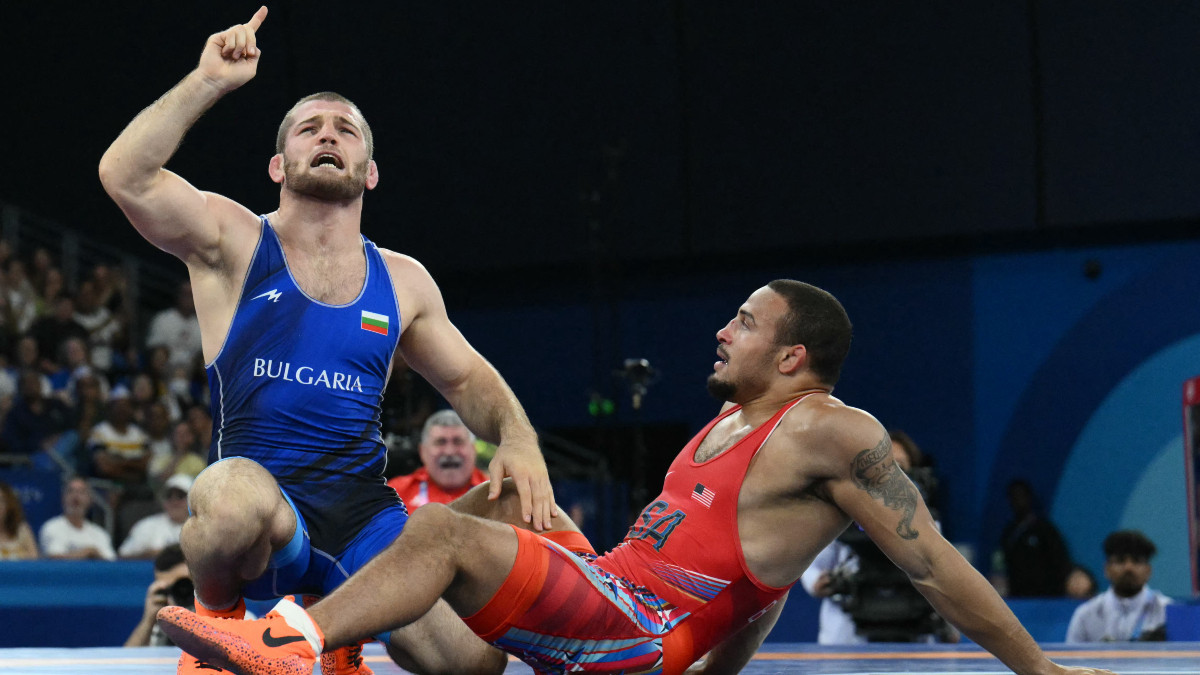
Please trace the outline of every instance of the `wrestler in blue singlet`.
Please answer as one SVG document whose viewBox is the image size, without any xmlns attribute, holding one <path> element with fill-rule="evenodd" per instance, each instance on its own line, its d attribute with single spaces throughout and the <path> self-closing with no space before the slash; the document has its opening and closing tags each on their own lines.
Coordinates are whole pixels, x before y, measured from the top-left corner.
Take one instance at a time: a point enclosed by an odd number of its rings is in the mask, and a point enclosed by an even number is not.
<svg viewBox="0 0 1200 675">
<path fill-rule="evenodd" d="M 274 555 L 269 573 L 244 591 L 248 598 L 267 597 L 288 593 L 326 593 L 397 536 L 407 518 L 405 507 L 383 478 L 387 452 L 381 436 L 381 401 L 399 336 L 399 311 L 391 277 L 375 244 L 363 237 L 367 271 L 361 295 L 347 305 L 333 306 L 312 299 L 301 290 L 290 273 L 278 237 L 264 215 L 260 236 L 227 337 L 214 361 L 206 369 L 212 394 L 213 432 L 209 455 L 210 464 L 231 457 L 248 457 L 265 467 L 275 478 L 298 514 L 298 532 L 291 545 Z"/>
</svg>

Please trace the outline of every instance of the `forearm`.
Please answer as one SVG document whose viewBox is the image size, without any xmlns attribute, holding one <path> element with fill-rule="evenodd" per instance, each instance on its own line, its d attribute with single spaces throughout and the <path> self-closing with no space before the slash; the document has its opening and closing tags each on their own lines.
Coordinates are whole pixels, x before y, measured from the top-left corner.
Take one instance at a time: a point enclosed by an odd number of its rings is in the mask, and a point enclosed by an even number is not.
<svg viewBox="0 0 1200 675">
<path fill-rule="evenodd" d="M 942 556 L 927 579 L 914 580 L 914 585 L 929 601 L 938 613 L 978 644 L 993 654 L 1019 675 L 1038 675 L 1055 672 L 1055 666 L 1046 658 L 1041 649 L 1019 622 L 1005 603 L 986 580 L 958 554 L 953 551 Z"/>
<path fill-rule="evenodd" d="M 140 647 L 149 645 L 150 638 L 155 620 L 153 615 L 148 617 L 144 615 L 122 646 L 127 647 Z"/>
<path fill-rule="evenodd" d="M 478 437 L 492 443 L 509 443 L 527 441 L 536 446 L 536 434 L 523 408 L 512 391 L 495 368 L 481 359 L 481 363 L 465 378 L 454 387 L 442 393 L 467 425 Z"/>
<path fill-rule="evenodd" d="M 108 191 L 137 193 L 147 189 L 177 149 L 186 133 L 206 110 L 212 106 L 224 93 L 218 84 L 208 79 L 198 71 L 193 71 L 159 99 L 139 113 L 110 146 L 100 162 L 100 177 Z"/>
</svg>

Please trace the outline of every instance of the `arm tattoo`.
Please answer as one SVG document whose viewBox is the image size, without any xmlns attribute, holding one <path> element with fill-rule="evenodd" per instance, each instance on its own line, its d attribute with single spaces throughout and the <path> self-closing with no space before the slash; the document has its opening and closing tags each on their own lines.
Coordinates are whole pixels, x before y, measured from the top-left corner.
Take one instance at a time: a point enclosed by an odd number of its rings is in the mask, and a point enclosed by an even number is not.
<svg viewBox="0 0 1200 675">
<path fill-rule="evenodd" d="M 883 501 L 884 505 L 903 514 L 895 532 L 902 538 L 908 540 L 916 539 L 920 533 L 911 526 L 916 511 L 918 495 L 914 485 L 908 479 L 892 458 L 890 438 L 885 436 L 875 448 L 863 451 L 857 454 L 852 462 L 852 473 L 856 484 L 875 498 Z"/>
</svg>

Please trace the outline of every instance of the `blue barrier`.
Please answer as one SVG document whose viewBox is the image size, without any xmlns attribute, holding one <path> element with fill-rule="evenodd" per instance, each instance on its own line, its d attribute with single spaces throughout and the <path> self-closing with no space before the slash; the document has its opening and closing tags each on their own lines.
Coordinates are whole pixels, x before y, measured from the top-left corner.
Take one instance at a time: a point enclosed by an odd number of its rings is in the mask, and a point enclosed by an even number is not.
<svg viewBox="0 0 1200 675">
<path fill-rule="evenodd" d="M 146 589 L 153 578 L 153 567 L 150 561 L 48 561 L 0 561 L 0 627 L 0 647 L 73 647 L 122 645 L 142 615 Z"/>
<path fill-rule="evenodd" d="M 152 563 L 145 561 L 43 561 L 26 562 L 0 561 L 0 637 L 0 647 L 89 647 L 121 645 L 141 617 L 146 588 L 153 577 Z M 1065 599 L 1009 599 L 1008 604 L 1032 636 L 1040 643 L 1063 642 L 1071 615 L 1080 601 Z M 779 643 L 814 642 L 817 636 L 819 601 L 795 587 L 767 641 Z M 1180 603 L 1169 608 L 1169 637 L 1173 640 L 1200 641 L 1200 605 Z M 274 602 L 252 603 L 251 609 L 260 615 L 269 610 Z"/>
</svg>

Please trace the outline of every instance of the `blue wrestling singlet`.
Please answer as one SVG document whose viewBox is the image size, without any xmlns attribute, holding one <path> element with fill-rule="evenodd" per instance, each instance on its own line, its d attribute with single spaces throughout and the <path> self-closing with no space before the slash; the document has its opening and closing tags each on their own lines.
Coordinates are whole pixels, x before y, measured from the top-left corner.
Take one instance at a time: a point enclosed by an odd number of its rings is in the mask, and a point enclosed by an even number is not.
<svg viewBox="0 0 1200 675">
<path fill-rule="evenodd" d="M 209 455 L 210 464 L 229 457 L 249 457 L 264 466 L 276 479 L 302 515 L 313 548 L 334 555 L 341 553 L 375 515 L 397 509 L 401 525 L 406 515 L 403 504 L 383 478 L 387 452 L 381 436 L 381 401 L 400 332 L 399 310 L 389 272 L 376 245 L 363 237 L 367 271 L 361 295 L 347 305 L 333 306 L 313 300 L 300 289 L 290 273 L 278 237 L 266 218 L 261 216 L 262 230 L 227 337 L 214 361 L 206 369 L 211 390 L 214 423 Z"/>
</svg>

